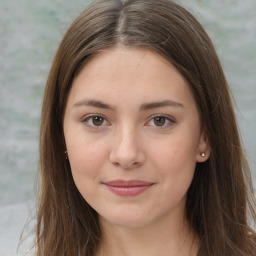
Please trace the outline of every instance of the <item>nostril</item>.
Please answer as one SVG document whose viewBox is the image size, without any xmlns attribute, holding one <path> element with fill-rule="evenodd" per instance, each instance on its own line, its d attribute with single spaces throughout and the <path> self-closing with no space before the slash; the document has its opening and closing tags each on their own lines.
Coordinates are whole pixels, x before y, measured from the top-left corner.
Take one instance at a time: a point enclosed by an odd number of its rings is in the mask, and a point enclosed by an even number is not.
<svg viewBox="0 0 256 256">
<path fill-rule="evenodd" d="M 114 166 L 119 166 L 123 168 L 124 169 L 128 169 L 140 166 L 141 163 L 137 161 L 123 162 L 125 161 L 112 161 L 112 164 L 116 165 Z"/>
<path fill-rule="evenodd" d="M 124 164 L 122 166 L 123 168 L 128 169 L 136 167 L 137 167 L 141 164 L 138 162 L 132 162 L 134 163 Z"/>
<path fill-rule="evenodd" d="M 130 154 L 127 151 L 125 155 L 123 151 L 122 153 L 115 151 L 111 152 L 111 153 L 109 158 L 111 163 L 117 166 L 121 167 L 125 169 L 129 169 L 141 166 L 144 162 L 145 160 L 144 153 L 142 152 L 136 152 L 136 154 Z"/>
</svg>

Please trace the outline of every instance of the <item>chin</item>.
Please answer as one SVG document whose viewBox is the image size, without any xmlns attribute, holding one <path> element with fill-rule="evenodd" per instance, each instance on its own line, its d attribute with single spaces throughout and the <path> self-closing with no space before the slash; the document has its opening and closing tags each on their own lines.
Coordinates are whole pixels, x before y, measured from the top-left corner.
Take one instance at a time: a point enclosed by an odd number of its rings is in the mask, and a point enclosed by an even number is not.
<svg viewBox="0 0 256 256">
<path fill-rule="evenodd" d="M 131 214 L 116 214 L 118 215 L 106 216 L 102 216 L 100 215 L 99 219 L 102 224 L 107 223 L 111 225 L 127 228 L 132 228 L 130 229 L 136 228 L 140 228 L 148 225 L 151 221 L 146 218 L 145 219 L 145 215 L 140 215 L 142 216 Z"/>
</svg>

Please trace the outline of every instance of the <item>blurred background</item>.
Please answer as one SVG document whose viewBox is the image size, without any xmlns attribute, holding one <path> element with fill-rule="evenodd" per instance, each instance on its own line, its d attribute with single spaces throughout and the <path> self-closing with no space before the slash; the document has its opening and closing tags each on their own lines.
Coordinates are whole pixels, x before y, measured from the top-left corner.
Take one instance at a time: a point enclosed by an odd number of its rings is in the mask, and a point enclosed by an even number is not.
<svg viewBox="0 0 256 256">
<path fill-rule="evenodd" d="M 34 182 L 36 177 L 38 157 L 38 131 L 40 116 L 40 111 L 44 87 L 54 54 L 65 31 L 73 20 L 90 1 L 74 0 L 0 0 L 0 256 L 9 256 L 18 255 L 16 251 L 20 234 L 28 217 L 29 212 L 33 212 L 35 193 Z M 204 26 L 214 42 L 236 102 L 236 111 L 239 125 L 245 149 L 252 169 L 254 185 L 256 185 L 256 53 L 256 0 L 176 0 L 193 13 Z M 23 255 L 32 242 L 32 237 L 29 237 L 20 248 L 19 255 Z"/>
</svg>

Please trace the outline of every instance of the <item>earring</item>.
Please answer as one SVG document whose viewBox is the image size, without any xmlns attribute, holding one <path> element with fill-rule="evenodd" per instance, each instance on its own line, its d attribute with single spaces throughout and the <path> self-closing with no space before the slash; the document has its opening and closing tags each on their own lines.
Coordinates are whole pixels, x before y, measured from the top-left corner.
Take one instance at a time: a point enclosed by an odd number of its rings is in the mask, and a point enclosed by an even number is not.
<svg viewBox="0 0 256 256">
<path fill-rule="evenodd" d="M 204 151 L 203 153 L 202 151 L 201 156 L 204 157 L 205 155 Z"/>
<path fill-rule="evenodd" d="M 66 149 L 65 154 L 65 159 L 68 160 L 68 151 Z"/>
</svg>

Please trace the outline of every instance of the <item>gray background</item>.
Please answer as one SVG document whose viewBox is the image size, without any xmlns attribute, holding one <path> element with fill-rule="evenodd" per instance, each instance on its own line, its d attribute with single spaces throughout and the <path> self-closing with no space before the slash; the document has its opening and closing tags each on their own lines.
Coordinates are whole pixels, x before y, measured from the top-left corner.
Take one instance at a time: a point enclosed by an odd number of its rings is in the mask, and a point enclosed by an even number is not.
<svg viewBox="0 0 256 256">
<path fill-rule="evenodd" d="M 39 1 L 31 0 L 0 0 L 0 150 L 0 256 L 7 255 L 16 255 L 16 249 L 20 233 L 28 215 L 29 210 L 33 209 L 35 192 L 34 187 L 34 181 L 36 176 L 38 155 L 38 131 L 40 110 L 44 86 L 53 56 L 66 29 L 71 22 L 77 15 L 90 1 L 68 0 L 44 0 Z M 256 0 L 247 0 L 243 1 L 237 0 L 183 0 L 178 2 L 183 3 L 199 20 L 203 24 L 213 40 L 222 63 L 225 72 L 236 101 L 236 110 L 238 121 L 247 155 L 252 168 L 254 183 L 256 183 L 256 47 Z M 21 248 L 20 255 L 24 255 L 23 250 L 32 242 L 30 237 Z"/>
</svg>

